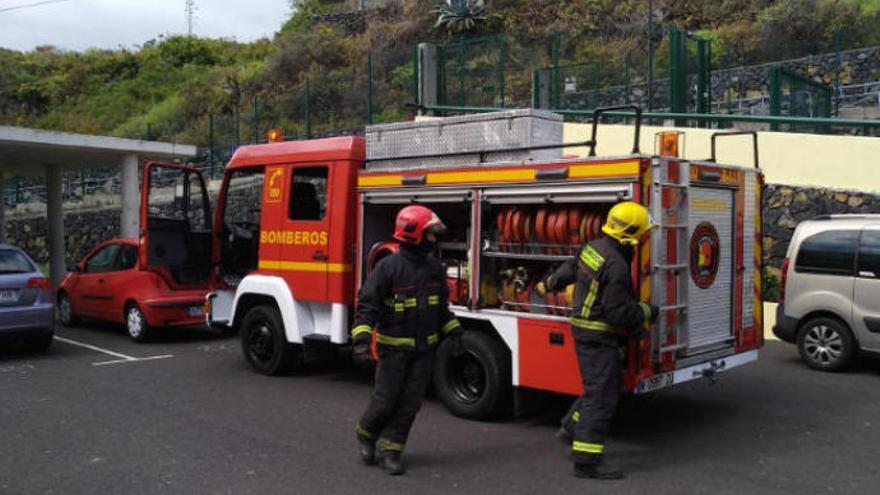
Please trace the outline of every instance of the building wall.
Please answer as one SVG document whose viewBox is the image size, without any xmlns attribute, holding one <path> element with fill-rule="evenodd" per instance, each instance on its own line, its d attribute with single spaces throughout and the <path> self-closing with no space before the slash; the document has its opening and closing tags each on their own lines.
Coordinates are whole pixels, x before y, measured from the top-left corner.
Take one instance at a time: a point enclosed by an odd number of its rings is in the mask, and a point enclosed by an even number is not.
<svg viewBox="0 0 880 495">
<path fill-rule="evenodd" d="M 780 184 L 880 193 L 880 139 L 872 137 L 836 136 L 774 132 L 759 132 L 759 163 L 765 174 L 766 182 Z M 710 137 L 714 130 L 682 128 L 642 126 L 640 144 L 642 152 L 653 153 L 656 133 L 666 130 L 678 130 L 685 133 L 682 155 L 689 159 L 704 159 L 710 157 Z M 597 154 L 605 156 L 630 153 L 633 143 L 633 126 L 599 125 Z M 751 138 L 744 136 L 718 140 L 718 162 L 747 166 L 752 166 L 752 153 Z M 590 138 L 590 124 L 566 123 L 564 127 L 564 142 L 583 141 Z M 564 153 L 586 154 L 586 149 L 568 148 Z"/>
</svg>

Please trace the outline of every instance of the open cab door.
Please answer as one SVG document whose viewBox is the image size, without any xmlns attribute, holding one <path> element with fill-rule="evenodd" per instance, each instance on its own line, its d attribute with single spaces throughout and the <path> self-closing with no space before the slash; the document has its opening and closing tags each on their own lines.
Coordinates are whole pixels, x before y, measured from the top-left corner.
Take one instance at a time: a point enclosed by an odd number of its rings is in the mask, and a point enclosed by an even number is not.
<svg viewBox="0 0 880 495">
<path fill-rule="evenodd" d="M 210 202 L 205 181 L 200 171 L 191 167 L 158 162 L 144 162 L 141 194 L 139 252 L 138 261 L 140 269 L 153 271 L 159 274 L 172 289 L 190 289 L 207 287 L 210 281 L 212 245 Z"/>
</svg>

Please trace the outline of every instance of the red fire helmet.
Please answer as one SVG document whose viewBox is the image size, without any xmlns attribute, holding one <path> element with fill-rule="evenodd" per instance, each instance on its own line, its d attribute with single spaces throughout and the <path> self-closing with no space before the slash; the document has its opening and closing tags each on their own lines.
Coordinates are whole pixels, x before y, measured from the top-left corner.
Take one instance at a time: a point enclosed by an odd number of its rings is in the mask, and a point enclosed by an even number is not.
<svg viewBox="0 0 880 495">
<path fill-rule="evenodd" d="M 418 205 L 410 205 L 400 210 L 397 214 L 393 238 L 401 242 L 417 245 L 422 242 L 424 233 L 431 230 L 438 234 L 442 233 L 447 229 L 438 216 L 431 209 Z"/>
</svg>

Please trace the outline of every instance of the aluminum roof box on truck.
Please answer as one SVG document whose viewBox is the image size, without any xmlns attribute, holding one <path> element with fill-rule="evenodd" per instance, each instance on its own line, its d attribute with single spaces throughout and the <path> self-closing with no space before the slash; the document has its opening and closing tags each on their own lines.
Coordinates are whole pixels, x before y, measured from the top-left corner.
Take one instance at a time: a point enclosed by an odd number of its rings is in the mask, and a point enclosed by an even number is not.
<svg viewBox="0 0 880 495">
<path fill-rule="evenodd" d="M 366 130 L 367 160 L 366 171 L 396 171 L 422 169 L 477 167 L 489 163 L 525 163 L 558 160 L 562 155 L 562 148 L 519 150 L 543 146 L 561 145 L 563 137 L 563 116 L 551 112 L 531 109 L 514 110 L 368 126 Z"/>
</svg>

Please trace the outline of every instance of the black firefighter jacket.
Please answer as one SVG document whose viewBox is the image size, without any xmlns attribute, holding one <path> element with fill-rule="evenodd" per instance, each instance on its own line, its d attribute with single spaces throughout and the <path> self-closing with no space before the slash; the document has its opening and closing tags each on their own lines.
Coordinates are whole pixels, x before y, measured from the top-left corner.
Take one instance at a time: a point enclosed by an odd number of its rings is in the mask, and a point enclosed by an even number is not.
<svg viewBox="0 0 880 495">
<path fill-rule="evenodd" d="M 616 346 L 619 333 L 636 331 L 651 315 L 651 309 L 647 304 L 638 302 L 633 289 L 630 270 L 632 255 L 632 249 L 622 245 L 615 240 L 606 237 L 591 242 L 582 248 L 578 256 L 569 259 L 545 280 L 547 290 L 558 291 L 575 282 L 575 288 L 571 321 L 576 339 L 606 342 Z"/>
<path fill-rule="evenodd" d="M 448 308 L 449 293 L 443 266 L 436 258 L 424 254 L 415 247 L 403 244 L 399 253 L 384 258 L 378 262 L 359 292 L 352 337 L 377 328 L 376 339 L 378 345 L 397 349 L 422 351 L 436 345 L 442 337 L 462 327 Z"/>
</svg>

